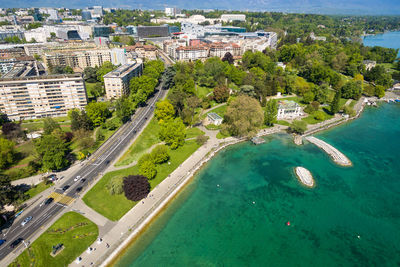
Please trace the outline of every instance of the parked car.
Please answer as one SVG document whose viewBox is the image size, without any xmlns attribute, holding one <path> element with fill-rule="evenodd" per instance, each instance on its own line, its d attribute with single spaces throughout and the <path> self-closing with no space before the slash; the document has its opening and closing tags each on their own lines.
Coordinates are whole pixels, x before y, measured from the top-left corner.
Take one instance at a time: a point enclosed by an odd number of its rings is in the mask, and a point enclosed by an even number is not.
<svg viewBox="0 0 400 267">
<path fill-rule="evenodd" d="M 19 238 L 15 240 L 9 245 L 11 246 L 9 247 L 14 248 L 18 246 L 23 240 L 23 238 Z"/>
<path fill-rule="evenodd" d="M 27 225 L 25 224 L 29 223 L 32 219 L 34 217 L 30 216 L 26 218 L 21 222 L 21 223 L 22 226 Z"/>
</svg>

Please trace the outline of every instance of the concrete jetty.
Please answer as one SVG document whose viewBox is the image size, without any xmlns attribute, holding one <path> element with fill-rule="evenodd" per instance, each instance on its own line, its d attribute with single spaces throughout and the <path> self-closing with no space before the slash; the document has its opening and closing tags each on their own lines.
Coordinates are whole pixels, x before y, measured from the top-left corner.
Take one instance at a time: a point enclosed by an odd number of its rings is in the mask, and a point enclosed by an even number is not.
<svg viewBox="0 0 400 267">
<path fill-rule="evenodd" d="M 312 136 L 305 137 L 306 140 L 314 144 L 323 150 L 330 155 L 334 162 L 342 166 L 351 166 L 352 164 L 351 162 L 345 155 L 329 144 L 313 136 Z"/>
<path fill-rule="evenodd" d="M 308 187 L 314 187 L 315 184 L 313 179 L 312 175 L 309 170 L 308 170 L 303 167 L 296 167 L 295 170 L 296 176 L 298 177 L 302 184 L 303 184 Z"/>
</svg>

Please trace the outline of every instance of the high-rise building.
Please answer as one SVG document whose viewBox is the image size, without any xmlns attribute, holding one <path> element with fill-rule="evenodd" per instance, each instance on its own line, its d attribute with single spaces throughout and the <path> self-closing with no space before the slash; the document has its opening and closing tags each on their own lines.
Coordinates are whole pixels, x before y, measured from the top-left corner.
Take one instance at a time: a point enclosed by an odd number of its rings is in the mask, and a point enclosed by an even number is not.
<svg viewBox="0 0 400 267">
<path fill-rule="evenodd" d="M 106 26 L 102 26 L 98 25 L 93 27 L 93 37 L 110 37 L 108 36 L 112 33 L 111 28 L 112 27 Z"/>
<path fill-rule="evenodd" d="M 92 16 L 90 11 L 88 10 L 83 10 L 81 14 L 82 17 L 83 18 L 81 19 L 86 21 L 92 19 Z"/>
<path fill-rule="evenodd" d="M 0 78 L 0 111 L 8 115 L 11 120 L 18 120 L 33 119 L 47 117 L 66 116 L 68 111 L 74 108 L 82 109 L 87 103 L 87 98 L 84 80 L 80 74 L 67 74 L 63 75 L 57 75 L 9 78 Z"/>
<path fill-rule="evenodd" d="M 130 81 L 133 77 L 137 77 L 141 75 L 143 70 L 143 64 L 141 59 L 137 59 L 135 63 L 127 64 L 123 65 L 116 69 L 110 72 L 103 76 L 104 80 L 105 87 L 106 93 L 106 97 L 109 99 L 122 97 L 120 96 L 129 94 L 129 85 Z"/>
</svg>

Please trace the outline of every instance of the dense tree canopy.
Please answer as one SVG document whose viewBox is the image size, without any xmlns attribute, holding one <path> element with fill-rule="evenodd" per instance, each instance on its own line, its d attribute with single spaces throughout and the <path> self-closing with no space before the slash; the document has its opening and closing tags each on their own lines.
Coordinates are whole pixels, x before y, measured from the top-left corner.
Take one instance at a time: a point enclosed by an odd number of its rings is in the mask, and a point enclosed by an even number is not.
<svg viewBox="0 0 400 267">
<path fill-rule="evenodd" d="M 163 121 L 160 125 L 160 130 L 159 135 L 161 140 L 171 147 L 171 149 L 175 149 L 182 145 L 183 145 L 186 135 L 186 131 L 185 126 L 180 118 L 177 118 L 173 120 Z"/>
<path fill-rule="evenodd" d="M 88 116 L 95 127 L 99 126 L 105 122 L 105 121 L 111 114 L 106 103 L 102 102 L 90 102 L 85 108 L 87 115 Z"/>
<path fill-rule="evenodd" d="M 126 198 L 133 201 L 138 201 L 146 197 L 150 191 L 150 185 L 147 178 L 145 176 L 139 175 L 131 175 L 129 176 L 124 178 L 123 183 L 123 187 L 124 193 Z"/>
<path fill-rule="evenodd" d="M 68 147 L 66 143 L 62 140 L 53 135 L 44 135 L 39 139 L 35 140 L 35 147 L 41 161 L 43 170 L 60 170 L 68 165 L 68 160 L 65 158 L 68 153 Z"/>
<path fill-rule="evenodd" d="M 15 144 L 11 141 L 0 137 L 0 170 L 5 168 L 11 164 L 12 164 L 15 158 L 16 152 L 14 148 Z"/>
</svg>

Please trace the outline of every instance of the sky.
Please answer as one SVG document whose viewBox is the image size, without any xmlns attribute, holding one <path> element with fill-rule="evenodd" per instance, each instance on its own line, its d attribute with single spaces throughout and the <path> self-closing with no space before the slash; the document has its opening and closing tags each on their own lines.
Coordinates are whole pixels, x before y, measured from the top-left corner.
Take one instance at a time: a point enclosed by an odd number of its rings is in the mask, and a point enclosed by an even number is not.
<svg viewBox="0 0 400 267">
<path fill-rule="evenodd" d="M 0 0 L 0 7 L 54 7 L 83 8 L 88 6 L 99 5 L 106 7 L 123 8 L 132 9 L 136 8 L 147 9 L 156 9 L 160 10 L 166 7 L 176 7 L 188 9 L 212 9 L 235 10 L 264 11 L 274 11 L 304 13 L 333 14 L 368 15 L 400 15 L 400 0 L 249 0 L 245 1 L 241 0 L 221 0 L 217 1 L 213 0 L 156 0 L 149 1 L 137 0 L 60 0 L 56 1 L 52 0 L 16 0 L 12 1 L 6 0 Z"/>
</svg>

